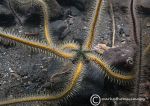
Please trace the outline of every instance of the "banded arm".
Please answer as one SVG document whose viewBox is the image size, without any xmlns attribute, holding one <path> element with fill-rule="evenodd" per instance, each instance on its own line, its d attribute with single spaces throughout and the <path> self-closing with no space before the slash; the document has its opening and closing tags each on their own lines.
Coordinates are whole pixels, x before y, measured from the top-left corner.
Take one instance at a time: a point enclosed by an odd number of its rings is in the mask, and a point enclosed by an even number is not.
<svg viewBox="0 0 150 106">
<path fill-rule="evenodd" d="M 98 21 L 99 15 L 102 5 L 103 0 L 96 0 L 97 2 L 96 3 L 96 7 L 94 11 L 94 14 L 92 15 L 94 15 L 92 19 L 92 21 L 90 27 L 90 31 L 89 29 L 88 35 L 85 41 L 85 48 L 89 50 L 93 49 L 92 48 L 92 45 L 94 41 L 96 26 L 96 25 Z"/>
<path fill-rule="evenodd" d="M 17 98 L 8 100 L 0 101 L 0 106 L 4 105 L 8 105 L 13 104 L 25 102 L 40 101 L 55 101 L 63 98 L 67 96 L 72 90 L 75 86 L 80 76 L 82 71 L 84 70 L 84 66 L 83 62 L 79 61 L 77 65 L 75 70 L 74 71 L 73 78 L 71 80 L 70 84 L 68 84 L 64 91 L 59 94 L 53 95 L 54 96 L 49 95 L 43 96 L 33 96 L 29 97 Z"/>
<path fill-rule="evenodd" d="M 88 59 L 92 61 L 96 64 L 103 70 L 105 74 L 108 78 L 112 78 L 113 80 L 122 81 L 120 82 L 125 81 L 130 81 L 134 79 L 134 76 L 132 75 L 125 75 L 120 73 L 122 72 L 118 73 L 120 72 L 116 70 L 114 70 L 102 59 L 92 54 L 87 54 Z"/>
</svg>

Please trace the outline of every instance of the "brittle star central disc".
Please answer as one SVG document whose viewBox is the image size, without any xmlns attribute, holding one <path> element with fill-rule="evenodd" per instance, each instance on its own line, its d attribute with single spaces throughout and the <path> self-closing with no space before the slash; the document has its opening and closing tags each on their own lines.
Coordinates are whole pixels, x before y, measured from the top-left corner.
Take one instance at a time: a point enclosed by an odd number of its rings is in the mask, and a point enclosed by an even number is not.
<svg viewBox="0 0 150 106">
<path fill-rule="evenodd" d="M 76 52 L 76 55 L 72 62 L 74 63 L 75 62 L 80 60 L 81 61 L 88 62 L 88 60 L 86 56 L 86 53 L 90 53 L 92 51 L 84 50 L 83 49 L 81 45 L 80 48 L 81 49 L 75 50 L 72 51 Z"/>
</svg>

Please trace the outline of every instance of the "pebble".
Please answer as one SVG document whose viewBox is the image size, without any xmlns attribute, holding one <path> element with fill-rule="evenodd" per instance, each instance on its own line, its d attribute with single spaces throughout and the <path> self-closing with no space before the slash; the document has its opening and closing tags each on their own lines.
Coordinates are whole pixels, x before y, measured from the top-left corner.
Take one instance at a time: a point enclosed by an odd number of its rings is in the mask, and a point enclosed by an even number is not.
<svg viewBox="0 0 150 106">
<path fill-rule="evenodd" d="M 150 22 L 147 22 L 146 25 L 148 27 L 150 27 Z"/>
<path fill-rule="evenodd" d="M 9 69 L 9 70 L 12 74 L 14 71 L 10 68 Z"/>
<path fill-rule="evenodd" d="M 61 36 L 62 32 L 65 32 L 63 31 L 67 28 L 67 24 L 62 20 L 58 20 L 56 21 L 51 23 L 51 26 L 53 30 L 54 35 L 53 33 L 53 35 L 57 36 Z"/>
<path fill-rule="evenodd" d="M 77 8 L 73 7 L 71 7 L 70 10 L 71 10 L 71 14 L 72 16 L 76 16 L 80 14 L 80 12 Z"/>
<path fill-rule="evenodd" d="M 147 9 L 150 10 L 150 1 L 148 0 L 141 0 L 140 4 L 138 4 L 142 6 L 142 7 Z"/>
</svg>

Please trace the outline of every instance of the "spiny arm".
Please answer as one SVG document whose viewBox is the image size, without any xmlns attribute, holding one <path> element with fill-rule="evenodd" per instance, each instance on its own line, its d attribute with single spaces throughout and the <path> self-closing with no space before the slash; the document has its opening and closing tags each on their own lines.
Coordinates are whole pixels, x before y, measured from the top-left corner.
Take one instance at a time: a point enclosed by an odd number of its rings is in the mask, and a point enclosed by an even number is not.
<svg viewBox="0 0 150 106">
<path fill-rule="evenodd" d="M 80 76 L 82 71 L 84 70 L 84 66 L 83 62 L 79 61 L 77 65 L 75 71 L 73 75 L 73 79 L 72 77 L 70 84 L 68 84 L 64 91 L 59 94 L 53 95 L 54 96 L 49 95 L 43 96 L 33 96 L 29 97 L 17 98 L 8 100 L 0 101 L 0 106 L 4 105 L 8 105 L 13 104 L 25 102 L 40 101 L 55 101 L 63 98 L 67 96 L 72 90 L 75 86 Z"/>
<path fill-rule="evenodd" d="M 76 50 L 80 48 L 78 44 L 73 42 L 70 42 L 60 45 L 60 49 L 65 50 L 69 49 L 70 50 Z"/>
<path fill-rule="evenodd" d="M 49 31 L 49 21 L 48 8 L 46 3 L 42 0 L 33 0 L 33 2 L 34 2 L 41 6 L 43 14 L 44 20 L 44 34 L 47 41 L 50 46 L 53 46 L 52 36 Z"/>
<path fill-rule="evenodd" d="M 126 81 L 130 81 L 134 79 L 134 76 L 130 75 L 125 75 L 120 73 L 116 70 L 111 69 L 109 65 L 102 59 L 92 54 L 87 54 L 88 59 L 92 61 L 100 67 L 105 73 L 105 74 L 108 78 L 112 78 L 114 80 L 121 81 L 119 82 Z"/>
<path fill-rule="evenodd" d="M 43 15 L 42 15 L 44 19 L 43 18 L 44 22 L 44 33 L 45 39 L 46 39 L 48 44 L 51 46 L 53 46 L 52 36 L 49 31 L 49 14 L 47 13 L 49 13 L 47 5 L 45 1 L 43 0 L 10 0 L 10 2 L 14 3 L 12 2 L 17 3 L 15 4 L 21 8 L 27 9 L 25 8 L 30 7 L 34 5 L 40 7 L 41 11 L 42 11 Z"/>
<path fill-rule="evenodd" d="M 85 41 L 85 48 L 91 50 L 94 39 L 95 32 L 96 26 L 99 16 L 100 10 L 101 10 L 102 2 L 104 0 L 98 0 L 96 3 L 96 7 L 94 11 L 94 15 L 92 19 L 91 26 L 90 24 L 90 29 L 88 33 L 88 35 Z"/>
<path fill-rule="evenodd" d="M 112 42 L 111 47 L 115 47 L 115 43 L 116 33 L 116 29 L 115 18 L 114 13 L 112 0 L 109 0 L 110 10 L 110 12 L 112 20 L 112 33 L 113 31 L 112 36 Z"/>
<path fill-rule="evenodd" d="M 22 38 L 21 35 L 17 35 L 19 36 L 15 35 L 9 34 L 5 32 L 0 31 L 0 37 L 10 40 L 14 42 L 20 43 L 31 48 L 32 48 L 45 51 L 46 53 L 50 53 L 55 55 L 61 58 L 67 59 L 71 59 L 74 58 L 74 54 L 72 53 L 68 53 L 63 51 L 56 47 L 49 47 L 48 45 L 41 43 L 40 43 L 36 41 L 30 41 L 30 40 L 26 38 Z"/>
</svg>

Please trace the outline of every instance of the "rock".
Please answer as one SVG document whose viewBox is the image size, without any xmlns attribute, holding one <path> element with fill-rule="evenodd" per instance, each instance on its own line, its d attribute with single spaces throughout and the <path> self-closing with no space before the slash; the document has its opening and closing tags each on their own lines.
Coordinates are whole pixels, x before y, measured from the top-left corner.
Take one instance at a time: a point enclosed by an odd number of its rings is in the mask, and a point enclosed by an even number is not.
<svg viewBox="0 0 150 106">
<path fill-rule="evenodd" d="M 51 25 L 50 25 L 53 31 L 53 35 L 58 37 L 58 39 L 63 37 L 62 34 L 67 27 L 67 24 L 62 20 L 58 20 L 53 22 L 52 21 Z"/>
<path fill-rule="evenodd" d="M 150 22 L 147 22 L 146 26 L 149 27 L 150 27 Z"/>
<path fill-rule="evenodd" d="M 110 65 L 115 66 L 120 69 L 126 72 L 131 71 L 131 69 L 132 69 L 134 65 L 134 60 L 135 54 L 136 50 L 135 52 L 135 47 L 130 45 L 131 46 L 120 47 L 112 48 L 108 50 L 103 53 L 103 57 Z"/>
<path fill-rule="evenodd" d="M 45 0 L 47 3 L 50 10 L 50 14 L 49 15 L 52 19 L 55 18 L 59 17 L 63 15 L 63 8 L 58 4 L 56 0 Z"/>
<path fill-rule="evenodd" d="M 78 16 L 76 17 L 70 17 L 65 20 L 66 24 L 67 22 L 67 27 L 62 34 L 62 38 L 63 37 L 65 41 L 74 41 L 80 43 L 78 42 L 83 43 L 83 41 L 86 35 L 86 31 L 87 30 L 83 29 L 86 25 L 86 21 L 83 20 L 82 17 Z"/>
<path fill-rule="evenodd" d="M 80 10 L 73 6 L 72 6 L 67 9 L 65 9 L 64 14 L 64 18 L 73 17 L 71 16 L 76 16 L 80 15 L 81 11 L 80 13 Z"/>
<path fill-rule="evenodd" d="M 84 10 L 88 8 L 90 3 L 91 3 L 92 0 L 56 0 L 62 5 L 69 5 L 70 7 L 70 5 L 74 6 L 80 10 Z"/>
<path fill-rule="evenodd" d="M 150 1 L 148 0 L 140 0 L 141 4 L 140 2 L 141 6 L 143 6 L 145 8 L 150 9 Z"/>
<path fill-rule="evenodd" d="M 128 11 L 128 0 L 127 0 L 123 2 L 119 0 L 113 0 L 113 8 L 114 12 L 127 13 Z"/>
<path fill-rule="evenodd" d="M 148 0 L 139 0 L 138 4 L 138 8 L 139 10 L 140 11 L 144 14 L 150 14 L 150 1 Z"/>
<path fill-rule="evenodd" d="M 39 26 L 42 22 L 43 24 L 43 21 L 38 13 L 33 13 L 31 14 L 26 17 L 25 18 L 23 21 L 24 25 L 26 25 L 30 27 L 32 27 Z"/>
<path fill-rule="evenodd" d="M 22 15 L 28 14 L 35 13 L 41 14 L 41 12 L 39 12 L 39 8 L 37 8 L 37 6 L 32 5 L 32 3 L 31 2 L 27 3 L 26 4 L 26 5 L 22 3 L 23 4 L 17 4 L 19 3 L 15 1 L 17 0 L 13 0 L 9 3 L 11 3 L 12 8 L 14 8 L 16 12 Z M 49 9 L 49 14 L 50 12 L 49 16 L 51 19 L 59 17 L 63 14 L 63 10 L 61 6 L 54 0 L 49 0 L 51 1 L 48 0 L 44 0 L 47 2 Z M 18 5 L 20 6 L 15 6 Z"/>
<path fill-rule="evenodd" d="M 0 0 L 0 4 L 3 4 L 5 1 L 6 0 Z"/>
<path fill-rule="evenodd" d="M 42 22 L 43 24 L 43 20 L 41 20 L 41 14 L 42 16 L 44 15 L 40 12 L 40 9 L 35 7 L 36 6 L 15 6 L 17 5 L 15 1 L 17 0 L 13 0 L 10 2 L 2 2 L 2 4 L 0 6 L 0 26 L 4 27 L 15 26 L 16 23 L 18 23 L 18 25 L 31 26 L 37 26 L 41 24 Z M 49 15 L 50 19 L 56 19 L 61 16 L 62 16 L 63 12 L 63 10 L 61 6 L 54 0 L 50 0 L 52 1 L 50 2 L 47 0 L 45 1 L 47 2 L 49 9 Z M 30 5 L 30 2 L 27 4 Z"/>
<path fill-rule="evenodd" d="M 0 6 L 0 14 L 11 14 L 11 11 L 7 8 L 5 7 L 7 6 L 1 5 Z"/>
<path fill-rule="evenodd" d="M 8 10 L 5 6 L 1 5 L 0 6 L 0 26 L 3 27 L 7 27 L 15 25 L 15 18 L 9 9 Z"/>
<path fill-rule="evenodd" d="M 70 8 L 71 14 L 72 16 L 76 16 L 80 14 L 80 12 L 77 8 L 73 7 Z"/>
<path fill-rule="evenodd" d="M 143 25 L 147 28 L 149 28 L 150 26 L 150 17 L 146 17 L 145 19 L 144 17 Z"/>
<path fill-rule="evenodd" d="M 89 1 L 87 0 L 73 0 L 71 1 L 75 3 L 74 4 L 77 8 L 81 10 L 85 10 L 86 6 L 85 4 Z"/>
</svg>

